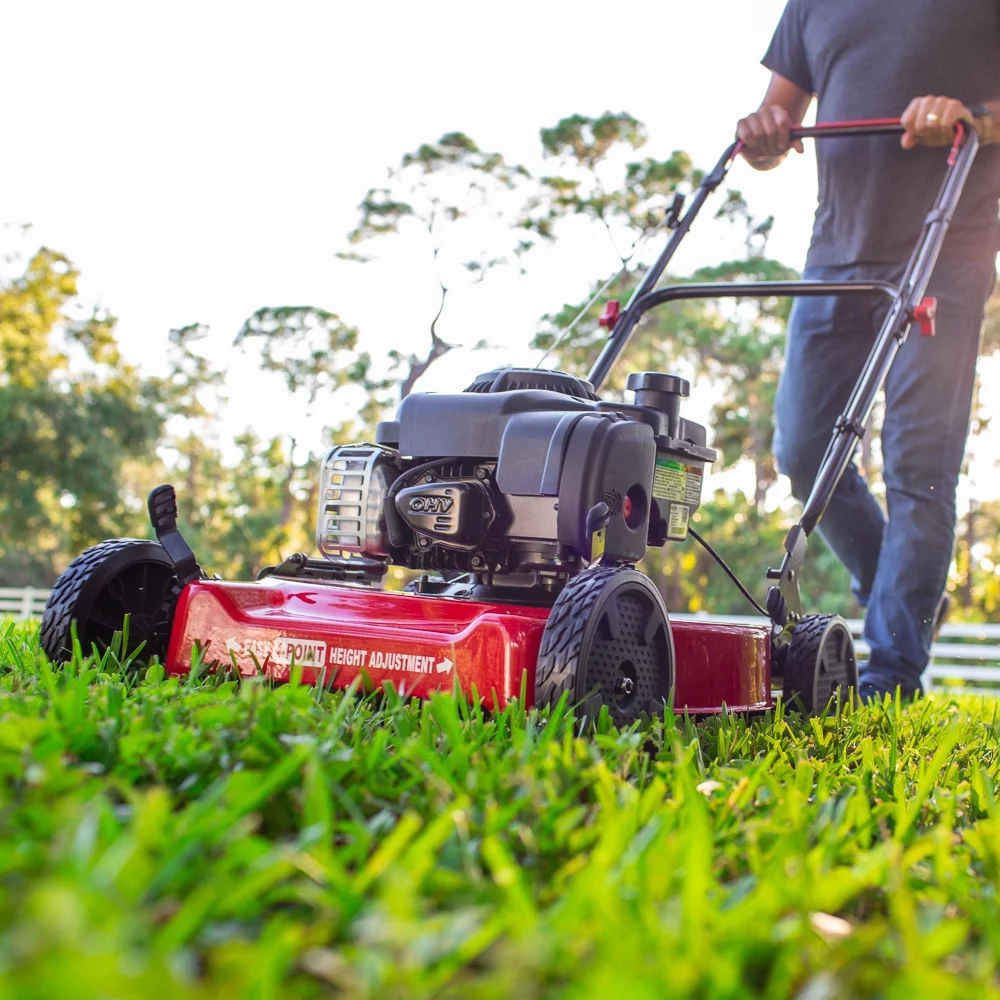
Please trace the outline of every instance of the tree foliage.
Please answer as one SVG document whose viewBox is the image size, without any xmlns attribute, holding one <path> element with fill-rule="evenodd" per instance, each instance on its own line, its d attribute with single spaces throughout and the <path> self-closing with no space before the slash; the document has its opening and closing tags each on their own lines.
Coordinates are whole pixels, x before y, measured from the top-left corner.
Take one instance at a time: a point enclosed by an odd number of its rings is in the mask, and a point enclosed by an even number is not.
<svg viewBox="0 0 1000 1000">
<path fill-rule="evenodd" d="M 78 550 L 97 537 L 128 532 L 135 523 L 135 512 L 120 489 L 121 473 L 128 460 L 146 454 L 155 446 L 163 423 L 159 383 L 143 378 L 121 358 L 114 333 L 115 317 L 101 310 L 83 311 L 77 293 L 78 272 L 64 255 L 42 247 L 26 262 L 22 273 L 0 284 L 0 525 L 0 574 L 8 584 L 33 583 L 49 578 L 62 552 Z"/>
<path fill-rule="evenodd" d="M 449 294 L 457 281 L 480 283 L 494 268 L 517 264 L 535 240 L 514 227 L 530 175 L 524 166 L 508 163 L 501 154 L 484 151 L 466 134 L 453 131 L 402 156 L 398 166 L 388 171 L 387 184 L 369 190 L 360 203 L 358 223 L 348 236 L 348 243 L 369 250 L 341 253 L 339 257 L 365 264 L 374 259 L 372 252 L 385 237 L 406 235 L 418 238 L 433 267 L 439 291 L 437 307 L 428 320 L 429 345 L 425 351 L 390 350 L 388 356 L 398 377 L 399 397 L 404 398 L 433 363 L 458 346 L 445 340 L 438 329 Z"/>
<path fill-rule="evenodd" d="M 346 324 L 334 313 L 312 306 L 261 307 L 245 321 L 235 338 L 235 346 L 242 347 L 253 343 L 259 349 L 262 370 L 281 373 L 289 391 L 294 394 L 303 392 L 311 406 L 322 392 L 330 394 L 347 385 L 358 384 L 365 386 L 371 362 L 370 354 L 357 351 L 358 330 Z"/>
<path fill-rule="evenodd" d="M 555 161 L 556 172 L 540 178 L 539 190 L 527 205 L 522 227 L 552 240 L 557 221 L 573 216 L 589 218 L 603 225 L 620 260 L 626 260 L 637 238 L 657 227 L 680 185 L 700 179 L 686 153 L 676 151 L 666 159 L 629 160 L 629 155 L 644 146 L 647 140 L 646 126 L 629 114 L 607 112 L 595 118 L 572 114 L 540 132 L 543 155 Z"/>
</svg>

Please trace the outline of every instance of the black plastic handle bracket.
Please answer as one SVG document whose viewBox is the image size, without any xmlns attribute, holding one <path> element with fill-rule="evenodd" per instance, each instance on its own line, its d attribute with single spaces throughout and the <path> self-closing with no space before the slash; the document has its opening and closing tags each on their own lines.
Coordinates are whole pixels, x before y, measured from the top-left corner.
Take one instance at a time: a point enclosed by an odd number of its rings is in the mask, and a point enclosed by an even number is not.
<svg viewBox="0 0 1000 1000">
<path fill-rule="evenodd" d="M 193 551 L 181 533 L 177 525 L 178 512 L 175 488 L 170 484 L 164 484 L 154 488 L 149 495 L 147 505 L 151 523 L 158 540 L 173 564 L 175 572 L 182 587 L 204 575 L 196 559 Z"/>
</svg>

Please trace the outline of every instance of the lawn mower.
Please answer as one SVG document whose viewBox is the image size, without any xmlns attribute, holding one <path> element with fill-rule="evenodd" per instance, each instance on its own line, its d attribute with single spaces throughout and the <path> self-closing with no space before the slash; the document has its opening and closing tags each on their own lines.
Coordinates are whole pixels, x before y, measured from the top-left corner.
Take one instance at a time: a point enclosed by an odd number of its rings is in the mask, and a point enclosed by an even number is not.
<svg viewBox="0 0 1000 1000">
<path fill-rule="evenodd" d="M 609 300 L 600 322 L 611 331 L 587 379 L 544 369 L 501 368 L 479 377 L 463 393 L 411 393 L 368 443 L 333 447 L 321 462 L 316 556 L 292 555 L 247 583 L 209 578 L 180 532 L 173 486 L 156 487 L 147 503 L 156 540 L 111 539 L 86 550 L 59 576 L 43 613 L 42 646 L 51 660 L 65 660 L 78 642 L 84 652 L 107 647 L 129 616 L 128 646 L 159 657 L 170 675 L 211 667 L 341 688 L 358 679 L 420 697 L 455 687 L 500 709 L 513 698 L 550 707 L 564 695 L 590 718 L 605 708 L 617 726 L 663 711 L 665 703 L 694 715 L 768 710 L 779 682 L 784 697 L 806 712 L 821 712 L 858 683 L 855 653 L 848 625 L 834 614 L 805 614 L 799 584 L 808 540 L 854 454 L 879 389 L 913 324 L 932 336 L 936 303 L 924 294 L 978 147 L 976 132 L 959 126 L 940 190 L 899 286 L 879 281 L 826 282 L 806 281 L 656 285 L 708 196 L 722 183 L 742 147 L 734 142 L 699 185 L 687 210 L 678 196 L 663 220 L 673 234 L 624 307 Z M 627 378 L 628 402 L 601 400 L 599 392 L 642 316 L 667 302 L 690 299 L 881 294 L 892 303 L 868 360 L 836 428 L 799 521 L 788 533 L 762 607 L 692 526 L 707 469 L 715 459 L 705 428 L 680 415 L 691 384 L 672 374 L 633 371 Z M 689 537 L 706 546 L 761 617 L 750 624 L 671 618 L 658 589 L 636 566 L 649 547 L 683 543 Z M 793 130 L 794 138 L 900 134 L 898 119 L 824 124 Z M 401 592 L 382 586 L 390 565 L 417 572 Z"/>
</svg>

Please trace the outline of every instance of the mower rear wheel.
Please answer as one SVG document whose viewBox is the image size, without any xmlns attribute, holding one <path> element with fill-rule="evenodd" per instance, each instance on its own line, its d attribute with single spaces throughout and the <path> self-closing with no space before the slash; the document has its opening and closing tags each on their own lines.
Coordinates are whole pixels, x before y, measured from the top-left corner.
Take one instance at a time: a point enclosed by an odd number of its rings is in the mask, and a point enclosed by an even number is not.
<svg viewBox="0 0 1000 1000">
<path fill-rule="evenodd" d="M 563 693 L 568 691 L 571 704 L 579 704 L 583 713 L 594 719 L 605 704 L 615 725 L 621 727 L 637 721 L 643 713 L 660 714 L 674 684 L 675 666 L 673 638 L 663 599 L 647 576 L 633 569 L 601 566 L 583 572 L 570 581 L 557 598 L 543 633 L 536 671 L 535 702 L 539 707 L 556 705 Z"/>
<path fill-rule="evenodd" d="M 858 672 L 852 635 L 844 619 L 834 615 L 811 615 L 803 618 L 796 626 L 785 657 L 783 680 L 783 700 L 795 704 L 810 715 L 822 712 L 837 694 L 846 699 L 848 691 L 858 686 Z"/>
<path fill-rule="evenodd" d="M 77 635 L 84 655 L 89 655 L 93 643 L 101 651 L 110 646 L 115 632 L 122 630 L 125 616 L 129 616 L 128 648 L 121 653 L 123 657 L 132 653 L 144 642 L 142 657 L 165 657 L 179 585 L 170 558 L 158 542 L 139 539 L 123 538 L 104 541 L 86 550 L 71 563 L 57 581 L 51 592 L 42 617 L 41 646 L 52 662 L 66 662 L 72 655 L 72 622 L 76 622 Z"/>
</svg>

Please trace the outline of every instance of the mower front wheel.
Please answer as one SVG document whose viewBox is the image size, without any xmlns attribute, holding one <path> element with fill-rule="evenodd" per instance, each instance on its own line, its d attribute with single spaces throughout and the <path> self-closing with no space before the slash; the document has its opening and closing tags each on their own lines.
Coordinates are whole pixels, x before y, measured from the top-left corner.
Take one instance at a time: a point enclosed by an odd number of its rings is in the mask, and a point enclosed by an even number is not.
<svg viewBox="0 0 1000 1000">
<path fill-rule="evenodd" d="M 852 634 L 844 619 L 835 615 L 811 615 L 803 618 L 796 626 L 785 656 L 783 679 L 783 700 L 809 714 L 821 713 L 838 694 L 845 699 L 849 690 L 858 688 L 858 671 Z"/>
<path fill-rule="evenodd" d="M 605 704 L 615 725 L 621 727 L 637 721 L 643 713 L 660 714 L 674 684 L 675 666 L 673 637 L 662 597 L 648 578 L 632 568 L 599 566 L 588 570 L 572 579 L 557 598 L 543 633 L 536 671 L 535 702 L 539 707 L 554 706 L 565 691 L 569 692 L 570 702 L 594 719 Z"/>
<path fill-rule="evenodd" d="M 129 616 L 128 649 L 121 652 L 123 658 L 136 650 L 143 643 L 142 657 L 165 656 L 179 587 L 170 558 L 158 542 L 140 539 L 123 538 L 104 541 L 86 550 L 71 563 L 55 583 L 43 612 L 40 644 L 51 662 L 66 662 L 72 655 L 72 626 L 74 622 L 83 654 L 88 656 L 94 644 L 101 652 L 110 645 L 116 631 L 121 631 L 125 617 Z"/>
</svg>

